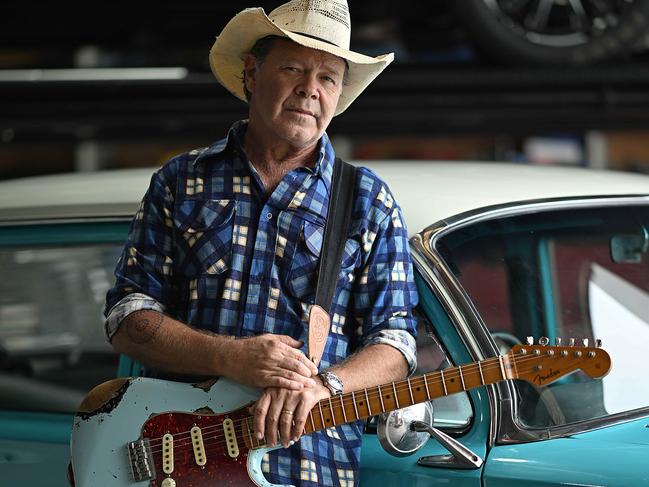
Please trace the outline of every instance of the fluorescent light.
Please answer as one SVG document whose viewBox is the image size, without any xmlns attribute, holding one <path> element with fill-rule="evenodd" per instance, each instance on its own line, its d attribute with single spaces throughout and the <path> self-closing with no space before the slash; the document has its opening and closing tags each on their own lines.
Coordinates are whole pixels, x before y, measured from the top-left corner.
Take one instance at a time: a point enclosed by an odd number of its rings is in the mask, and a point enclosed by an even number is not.
<svg viewBox="0 0 649 487">
<path fill-rule="evenodd" d="M 40 82 L 59 81 L 109 81 L 132 80 L 176 80 L 186 78 L 188 70 L 182 67 L 153 67 L 151 68 L 90 68 L 68 69 L 36 69 L 14 70 L 0 70 L 0 82 L 19 82 L 36 81 Z"/>
</svg>

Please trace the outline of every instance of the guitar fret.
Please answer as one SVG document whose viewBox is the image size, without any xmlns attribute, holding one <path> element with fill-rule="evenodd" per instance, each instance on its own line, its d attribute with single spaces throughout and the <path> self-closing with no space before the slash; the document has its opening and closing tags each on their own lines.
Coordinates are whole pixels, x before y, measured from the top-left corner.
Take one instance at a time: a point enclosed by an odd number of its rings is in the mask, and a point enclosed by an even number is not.
<svg viewBox="0 0 649 487">
<path fill-rule="evenodd" d="M 481 362 L 479 361 L 477 362 L 480 375 L 481 383 L 483 385 L 485 385 L 485 382 L 481 365 Z"/>
<path fill-rule="evenodd" d="M 359 416 L 356 402 L 355 395 L 354 391 L 351 392 L 352 396 L 352 401 L 354 408 L 356 419 L 360 419 L 360 416 Z"/>
<path fill-rule="evenodd" d="M 383 401 L 382 393 L 380 385 L 378 387 L 380 403 L 381 405 L 381 409 L 383 413 L 385 412 L 384 399 Z"/>
<path fill-rule="evenodd" d="M 427 398 L 429 400 L 431 400 L 431 396 L 429 390 L 429 386 L 427 380 L 427 376 L 425 373 L 423 376 L 425 387 Z"/>
<path fill-rule="evenodd" d="M 250 424 L 251 418 L 246 418 L 246 420 L 245 424 L 250 442 L 251 449 L 254 445 L 253 442 L 253 438 L 250 429 Z M 243 429 L 243 424 L 242 426 L 242 431 Z"/>
<path fill-rule="evenodd" d="M 368 410 L 369 416 L 373 416 L 369 399 L 367 391 L 367 389 L 364 389 L 364 393 L 366 401 L 367 408 Z"/>
<path fill-rule="evenodd" d="M 318 403 L 318 407 L 320 415 L 322 427 L 324 430 L 325 426 L 325 421 L 322 409 L 322 406 L 320 402 Z"/>
<path fill-rule="evenodd" d="M 344 423 L 347 423 L 348 421 L 346 415 L 345 407 L 342 394 L 341 394 L 338 396 L 341 404 L 341 407 L 343 415 Z"/>
<path fill-rule="evenodd" d="M 461 366 L 458 366 L 459 376 L 461 381 L 462 387 L 462 389 L 466 391 L 466 387 L 463 375 Z"/>
<path fill-rule="evenodd" d="M 446 395 L 448 395 L 448 392 L 447 387 L 445 383 L 444 372 L 443 370 L 440 370 L 441 375 L 441 379 L 443 387 L 444 393 Z"/>
<path fill-rule="evenodd" d="M 507 379 L 505 372 L 504 365 L 502 359 L 503 358 L 501 355 L 498 357 L 501 371 L 502 377 L 503 379 Z"/>
<path fill-rule="evenodd" d="M 394 395 L 395 402 L 398 410 L 399 409 L 400 409 L 399 401 L 398 398 L 395 384 L 396 383 L 392 382 L 392 386 Z"/>
<path fill-rule="evenodd" d="M 409 376 L 407 379 L 408 387 L 411 403 L 411 404 L 415 404 L 415 402 L 412 390 L 411 382 Z"/>
<path fill-rule="evenodd" d="M 332 401 L 331 400 L 331 395 L 328 399 L 330 409 L 332 418 L 332 421 L 333 425 L 336 425 L 335 415 L 333 409 Z"/>
<path fill-rule="evenodd" d="M 312 430 L 312 431 L 316 431 L 316 429 L 313 417 L 313 410 L 309 411 L 309 417 Z"/>
</svg>

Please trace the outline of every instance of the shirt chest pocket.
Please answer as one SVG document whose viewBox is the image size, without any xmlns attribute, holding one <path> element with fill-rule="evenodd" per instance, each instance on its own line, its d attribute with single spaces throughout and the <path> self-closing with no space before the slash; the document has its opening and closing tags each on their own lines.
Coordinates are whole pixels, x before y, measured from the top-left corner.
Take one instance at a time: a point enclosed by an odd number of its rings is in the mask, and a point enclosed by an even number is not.
<svg viewBox="0 0 649 487">
<path fill-rule="evenodd" d="M 286 284 L 288 289 L 291 294 L 302 301 L 312 303 L 315 299 L 315 293 L 317 281 L 317 276 L 324 236 L 324 226 L 305 220 L 302 225 L 297 243 L 289 267 Z M 352 238 L 347 238 L 341 260 L 339 279 L 345 279 L 344 285 L 350 285 L 353 279 L 353 273 L 360 260 L 360 243 Z"/>
<path fill-rule="evenodd" d="M 218 275 L 226 271 L 230 265 L 232 249 L 232 240 L 236 202 L 232 200 L 208 200 L 204 201 L 186 200 L 179 203 L 175 209 L 174 222 L 176 233 L 176 267 L 182 275 L 193 277 L 204 274 Z"/>
</svg>

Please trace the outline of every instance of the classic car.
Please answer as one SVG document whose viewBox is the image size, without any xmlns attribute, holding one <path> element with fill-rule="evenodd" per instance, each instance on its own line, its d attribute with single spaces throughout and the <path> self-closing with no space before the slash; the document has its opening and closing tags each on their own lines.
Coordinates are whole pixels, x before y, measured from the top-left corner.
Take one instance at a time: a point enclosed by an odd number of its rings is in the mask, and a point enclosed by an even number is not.
<svg viewBox="0 0 649 487">
<path fill-rule="evenodd" d="M 569 485 L 630 487 L 649 484 L 649 386 L 644 363 L 649 351 L 649 177 L 626 173 L 507 164 L 387 161 L 367 164 L 386 180 L 403 209 L 409 231 L 420 303 L 416 310 L 419 321 L 417 375 L 441 374 L 444 391 L 419 405 L 373 416 L 367 423 L 363 446 L 360 485 L 420 485 L 497 486 Z M 104 337 L 102 307 L 128 227 L 152 172 L 154 168 L 38 177 L 0 183 L 0 436 L 0 484 L 58 487 L 68 485 L 66 473 L 70 455 L 70 437 L 75 412 L 92 386 L 113 378 L 139 375 L 139 364 L 114 353 Z M 533 355 L 547 352 L 550 366 L 539 370 L 539 380 L 508 379 L 504 369 L 498 380 L 486 380 L 478 363 L 500 364 L 512 346 Z M 601 357 L 605 350 L 612 361 L 598 374 L 588 373 L 588 357 Z M 482 376 L 481 383 L 466 384 L 463 374 L 471 367 Z M 570 375 L 560 369 L 563 355 L 575 358 Z M 443 378 L 456 370 L 454 387 Z M 126 444 L 122 452 L 106 451 L 105 456 L 126 454 Z M 132 441 L 140 435 L 139 426 L 133 426 Z M 148 485 L 146 480 L 125 485 Z"/>
</svg>

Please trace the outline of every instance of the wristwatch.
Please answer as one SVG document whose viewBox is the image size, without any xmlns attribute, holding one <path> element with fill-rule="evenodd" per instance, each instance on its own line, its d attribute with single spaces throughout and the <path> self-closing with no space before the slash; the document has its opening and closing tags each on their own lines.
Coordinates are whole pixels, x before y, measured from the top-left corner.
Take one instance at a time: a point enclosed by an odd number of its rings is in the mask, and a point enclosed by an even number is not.
<svg viewBox="0 0 649 487">
<path fill-rule="evenodd" d="M 321 378 L 324 385 L 328 388 L 332 395 L 339 395 L 343 393 L 343 383 L 341 379 L 334 373 L 330 371 L 324 371 L 317 375 Z"/>
</svg>

